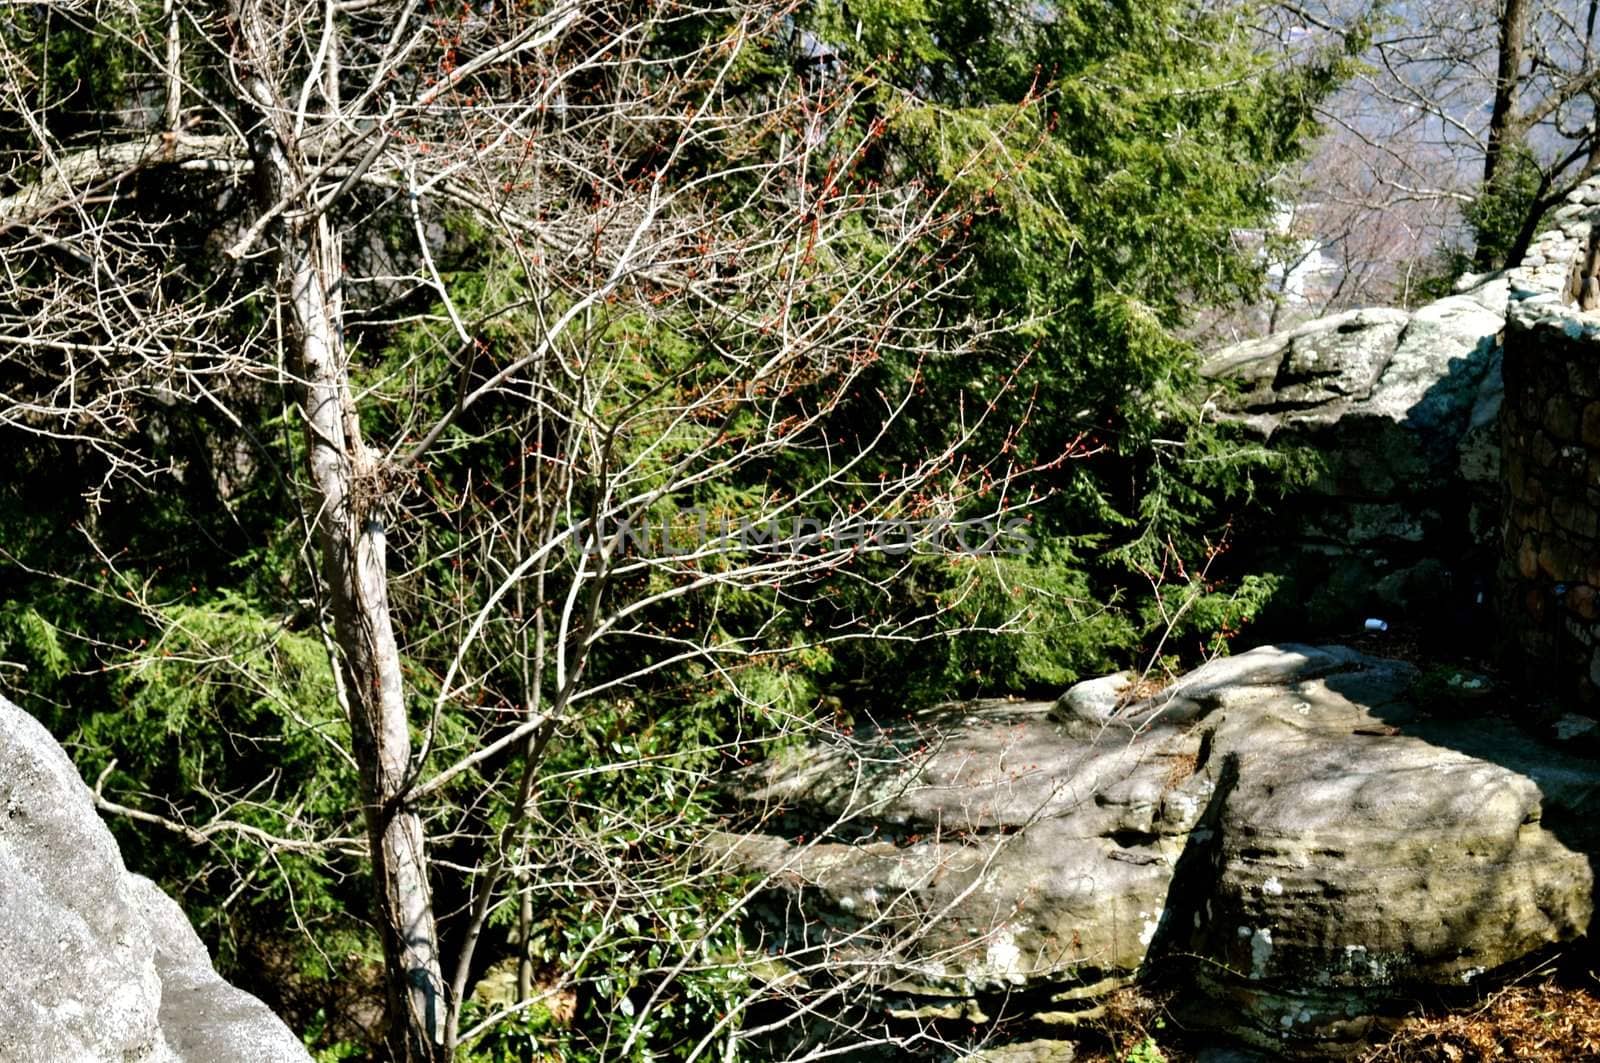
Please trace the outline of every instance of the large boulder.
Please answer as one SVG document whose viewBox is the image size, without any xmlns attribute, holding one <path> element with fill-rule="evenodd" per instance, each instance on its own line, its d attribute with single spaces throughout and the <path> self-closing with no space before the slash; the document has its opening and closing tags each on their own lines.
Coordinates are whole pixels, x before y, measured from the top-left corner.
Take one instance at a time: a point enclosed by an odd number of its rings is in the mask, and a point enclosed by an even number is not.
<svg viewBox="0 0 1600 1063">
<path fill-rule="evenodd" d="M 1233 389 L 1218 401 L 1222 412 L 1254 427 L 1263 437 L 1317 438 L 1330 431 L 1350 432 L 1357 452 L 1335 452 L 1318 486 L 1328 493 L 1374 500 L 1392 497 L 1399 490 L 1432 487 L 1439 472 L 1452 472 L 1459 446 L 1481 405 L 1493 402 L 1498 335 L 1504 324 L 1506 284 L 1492 280 L 1411 311 L 1386 308 L 1354 310 L 1311 321 L 1290 331 L 1224 348 L 1207 358 L 1202 371 L 1208 378 L 1229 383 Z"/>
<path fill-rule="evenodd" d="M 1511 971 L 1521 961 L 1586 934 L 1593 908 L 1591 856 L 1600 843 L 1591 809 L 1600 791 L 1600 765 L 1549 747 L 1483 711 L 1490 698 L 1416 701 L 1417 669 L 1343 648 L 1284 645 L 1217 660 L 1154 696 L 1119 705 L 1074 691 L 1056 703 L 986 703 L 926 713 L 831 747 L 808 747 L 765 766 L 744 782 L 738 796 L 769 823 L 787 822 L 790 829 L 738 837 L 728 847 L 747 867 L 771 875 L 772 897 L 763 905 L 776 952 L 817 957 L 804 976 L 866 970 L 885 1011 L 911 1021 L 954 1017 L 978 1023 L 1020 1012 L 1034 1030 L 1079 1024 L 1110 990 L 1154 974 L 1181 971 L 1203 1022 L 1286 1056 L 1339 1054 L 1360 1043 L 1376 1014 Z"/>
<path fill-rule="evenodd" d="M 1499 342 L 1508 295 L 1504 278 L 1473 279 L 1463 291 L 1410 311 L 1386 308 L 1354 310 L 1311 321 L 1287 332 L 1230 346 L 1208 357 L 1202 373 L 1219 385 L 1214 414 L 1275 449 L 1311 455 L 1317 468 L 1309 488 L 1277 508 L 1271 527 L 1247 530 L 1244 551 L 1265 567 L 1293 574 L 1305 591 L 1284 596 L 1313 627 L 1337 628 L 1376 610 L 1388 615 L 1436 609 L 1441 597 L 1455 590 L 1474 595 L 1473 576 L 1487 575 L 1497 508 L 1498 440 L 1494 425 L 1502 393 Z"/>
<path fill-rule="evenodd" d="M 0 696 L 0 1014 L 0 1059 L 25 1063 L 116 1061 L 120 1063 L 310 1063 L 300 1040 L 258 1000 L 218 977 L 203 945 L 174 901 L 148 880 L 127 871 L 113 837 L 98 817 L 92 795 L 62 749 L 35 719 Z"/>
</svg>

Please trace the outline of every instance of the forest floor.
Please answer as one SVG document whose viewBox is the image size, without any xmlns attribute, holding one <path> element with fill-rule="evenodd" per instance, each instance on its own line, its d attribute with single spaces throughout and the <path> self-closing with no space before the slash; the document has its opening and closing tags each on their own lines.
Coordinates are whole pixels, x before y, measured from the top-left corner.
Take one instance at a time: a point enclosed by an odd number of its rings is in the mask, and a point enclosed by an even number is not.
<svg viewBox="0 0 1600 1063">
<path fill-rule="evenodd" d="M 1490 992 L 1475 1007 L 1463 1008 L 1425 1007 L 1409 1017 L 1384 1021 L 1385 1034 L 1356 1059 L 1361 1063 L 1572 1063 L 1600 1060 L 1600 977 L 1593 971 L 1554 971 L 1546 970 Z M 1269 1059 L 1247 1053 L 1218 1052 L 1211 1038 L 1196 1038 L 1185 1033 L 1159 996 L 1127 990 L 1111 1004 L 1093 1042 L 1080 1042 L 1077 1063 L 1204 1063 L 1209 1059 Z"/>
</svg>

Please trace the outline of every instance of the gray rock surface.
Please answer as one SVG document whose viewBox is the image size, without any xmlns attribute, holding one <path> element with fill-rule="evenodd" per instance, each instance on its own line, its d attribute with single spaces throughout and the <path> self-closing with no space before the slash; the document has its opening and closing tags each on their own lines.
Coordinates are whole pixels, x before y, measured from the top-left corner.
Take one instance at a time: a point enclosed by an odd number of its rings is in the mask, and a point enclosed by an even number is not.
<svg viewBox="0 0 1600 1063">
<path fill-rule="evenodd" d="M 0 980 L 0 1059 L 17 1063 L 186 1063 L 310 1061 L 298 1038 L 257 999 L 225 983 L 215 972 L 204 947 L 176 904 L 149 881 L 126 870 L 114 839 L 95 811 L 92 795 L 59 745 L 35 719 L 0 696 Z"/>
<path fill-rule="evenodd" d="M 983 1049 L 961 1058 L 960 1063 L 1072 1063 L 1077 1058 L 1075 1046 L 1072 1042 L 1055 1040 L 1037 1040 Z"/>
<path fill-rule="evenodd" d="M 1491 553 L 1498 497 L 1498 435 L 1494 424 L 1502 393 L 1499 347 L 1508 288 L 1505 277 L 1494 275 L 1414 311 L 1384 308 L 1353 310 L 1309 322 L 1286 332 L 1224 348 L 1207 359 L 1202 373 L 1226 389 L 1215 401 L 1218 416 L 1275 448 L 1312 454 L 1319 467 L 1310 487 L 1279 508 L 1270 527 L 1239 544 L 1266 567 L 1296 574 L 1306 592 L 1285 595 L 1314 627 L 1339 628 L 1369 612 L 1432 611 L 1450 590 L 1452 568 L 1470 569 L 1474 553 Z"/>
<path fill-rule="evenodd" d="M 1058 708 L 1061 712 L 1086 719 L 1099 721 L 1108 719 L 1129 701 L 1129 693 L 1135 682 L 1135 676 L 1130 670 L 1116 673 L 1079 682 L 1072 687 L 1062 696 Z"/>
<path fill-rule="evenodd" d="M 1025 1008 L 1037 1025 L 1069 1027 L 1090 1016 L 1103 994 L 1155 972 L 1180 970 L 1202 1005 L 1196 1018 L 1277 1054 L 1338 1054 L 1363 1037 L 1376 1010 L 1497 976 L 1535 952 L 1585 935 L 1593 911 L 1591 855 L 1600 845 L 1591 810 L 1600 791 L 1600 765 L 1542 744 L 1486 712 L 1482 696 L 1425 712 L 1409 700 L 1417 669 L 1343 648 L 1284 645 L 1216 660 L 1155 695 L 1104 715 L 1100 696 L 1045 703 L 987 703 L 930 712 L 840 746 L 798 751 L 747 780 L 739 796 L 753 807 L 787 807 L 803 826 L 793 836 L 749 835 L 729 843 L 746 866 L 774 873 L 789 914 L 787 951 L 808 944 L 833 961 L 876 969 L 878 990 L 905 1016 L 959 1014 L 974 1022 Z"/>
<path fill-rule="evenodd" d="M 1205 361 L 1205 376 L 1230 382 L 1238 388 L 1221 406 L 1269 437 L 1285 431 L 1311 435 L 1354 419 L 1385 435 L 1372 443 L 1395 449 L 1399 467 L 1352 461 L 1331 471 L 1330 491 L 1387 495 L 1407 476 L 1425 475 L 1454 448 L 1471 421 L 1481 384 L 1496 371 L 1493 355 L 1505 312 L 1490 310 L 1471 294 L 1456 294 L 1411 311 L 1385 308 L 1354 310 L 1311 321 L 1285 333 L 1246 342 L 1218 351 Z M 1403 430 L 1389 434 L 1389 425 Z"/>
</svg>

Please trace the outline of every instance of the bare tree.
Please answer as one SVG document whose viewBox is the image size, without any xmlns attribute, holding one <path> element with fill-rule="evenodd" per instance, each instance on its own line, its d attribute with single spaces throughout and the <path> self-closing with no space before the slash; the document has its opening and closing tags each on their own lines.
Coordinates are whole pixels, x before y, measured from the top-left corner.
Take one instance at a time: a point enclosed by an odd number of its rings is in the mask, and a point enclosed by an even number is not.
<svg viewBox="0 0 1600 1063">
<path fill-rule="evenodd" d="M 802 64 L 753 80 L 747 66 L 789 48 L 784 4 L 467 6 L 449 13 L 408 0 L 232 0 L 225 10 L 170 0 L 153 22 L 139 5 L 58 5 L 50 17 L 98 20 L 144 60 L 149 87 L 81 142 L 58 129 L 24 48 L 0 53 L 0 89 L 15 116 L 0 215 L 7 263 L 0 354 L 7 384 L 0 426 L 94 450 L 108 476 L 161 482 L 143 434 L 172 406 L 204 406 L 237 426 L 247 405 L 282 388 L 301 431 L 297 522 L 319 546 L 308 574 L 322 609 L 360 784 L 395 1059 L 446 1059 L 505 1015 L 460 1028 L 481 932 L 495 913 L 514 909 L 525 948 L 544 884 L 591 874 L 617 916 L 704 869 L 667 844 L 662 823 L 630 824 L 640 846 L 672 855 L 619 866 L 611 837 L 587 835 L 544 811 L 548 753 L 583 733 L 584 712 L 689 666 L 769 711 L 738 682 L 741 669 L 836 640 L 927 638 L 926 618 L 852 616 L 796 641 L 771 638 L 779 614 L 826 576 L 880 587 L 948 535 L 952 517 L 986 514 L 993 529 L 1027 502 L 1009 495 L 1011 468 L 968 454 L 996 396 L 957 412 L 951 440 L 877 478 L 867 463 L 918 391 L 921 362 L 958 356 L 983 338 L 983 324 L 944 315 L 961 272 L 960 225 L 980 204 L 913 181 L 870 181 L 856 172 L 899 110 L 928 107 L 859 72 Z M 465 217 L 501 283 L 469 299 L 439 267 L 457 219 Z M 469 899 L 454 946 L 442 944 L 433 891 L 444 873 L 458 875 Z M 751 594 L 770 614 L 727 624 L 717 609 L 733 593 Z M 673 516 L 727 484 L 740 486 L 703 524 Z M 370 347 L 403 328 L 417 343 L 410 357 L 378 363 Z M 515 460 L 450 477 L 453 456 L 494 450 Z M 514 1014 L 537 996 L 532 959 L 523 957 Z M 454 584 L 429 584 L 423 558 L 454 558 Z M 872 431 L 839 431 L 844 407 L 873 410 Z M 668 981 L 695 956 L 695 928 L 684 928 Z M 631 752 L 580 770 L 623 774 L 641 763 Z M 428 850 L 443 837 L 464 860 L 442 870 Z M 666 606 L 694 598 L 706 606 L 665 618 Z M 408 661 L 438 666 L 420 687 Z M 139 813 L 101 794 L 108 811 Z"/>
<path fill-rule="evenodd" d="M 1301 173 L 1285 174 L 1282 196 L 1295 210 L 1299 234 L 1341 265 L 1344 275 L 1299 308 L 1303 315 L 1358 305 L 1410 301 L 1417 274 L 1443 251 L 1459 251 L 1479 271 L 1519 261 L 1548 211 L 1596 170 L 1595 96 L 1600 77 L 1594 46 L 1595 5 L 1586 0 L 1457 0 L 1446 3 L 1393 5 L 1325 0 L 1318 3 L 1280 3 L 1264 6 L 1259 22 L 1263 46 L 1290 58 L 1356 31 L 1370 36 L 1355 77 L 1321 110 L 1324 134 Z M 1483 238 L 1474 242 L 1469 209 Z"/>
</svg>

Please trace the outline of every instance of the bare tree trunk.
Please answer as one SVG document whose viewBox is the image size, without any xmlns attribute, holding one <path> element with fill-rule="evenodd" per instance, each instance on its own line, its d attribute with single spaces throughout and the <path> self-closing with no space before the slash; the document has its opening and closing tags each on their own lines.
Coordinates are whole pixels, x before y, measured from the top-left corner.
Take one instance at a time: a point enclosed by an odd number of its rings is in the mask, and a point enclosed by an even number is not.
<svg viewBox="0 0 1600 1063">
<path fill-rule="evenodd" d="M 387 598 L 386 539 L 381 509 L 381 479 L 373 458 L 361 441 L 350 393 L 332 282 L 341 275 L 338 250 L 323 220 L 286 226 L 282 248 L 299 338 L 300 374 L 304 382 L 306 430 L 325 580 L 331 596 L 346 685 L 349 690 L 353 747 L 360 773 L 376 888 L 378 928 L 384 943 L 389 1001 L 390 1050 L 395 1061 L 435 1058 L 444 1023 L 442 987 L 421 820 L 416 811 L 399 803 L 409 780 L 411 744 L 399 659 Z"/>
<path fill-rule="evenodd" d="M 379 928 L 384 943 L 390 1008 L 390 1048 L 395 1060 L 433 1059 L 443 1025 L 441 981 L 421 820 L 416 811 L 399 803 L 409 779 L 411 743 L 398 654 L 387 599 L 386 542 L 377 469 L 361 440 L 350 396 L 330 279 L 340 275 L 326 225 L 318 221 L 286 239 L 292 303 L 300 332 L 300 369 L 305 385 L 305 420 L 325 579 L 331 598 L 350 702 L 353 746 L 360 772 L 377 895 Z"/>
<path fill-rule="evenodd" d="M 1491 193 L 1501 173 L 1504 154 L 1516 146 L 1521 137 L 1516 107 L 1522 68 L 1526 57 L 1525 36 L 1527 17 L 1526 0 L 1504 0 L 1498 27 L 1497 65 L 1493 100 L 1485 147 L 1483 179 L 1480 195 Z M 1479 245 L 1474 254 L 1474 267 L 1481 270 L 1496 267 L 1493 250 Z M 1511 265 L 1517 260 L 1513 257 L 1504 264 Z"/>
<path fill-rule="evenodd" d="M 1526 57 L 1525 36 L 1527 17 L 1526 0 L 1504 0 L 1498 26 L 1497 63 L 1492 108 L 1486 137 L 1483 176 L 1480 194 L 1491 194 L 1502 173 L 1505 154 L 1516 147 L 1522 136 L 1516 106 L 1522 68 Z M 1492 248 L 1479 245 L 1474 252 L 1474 268 L 1483 270 L 1516 263 L 1517 257 L 1509 256 L 1503 264 L 1497 262 Z M 1536 217 L 1525 224 L 1537 224 Z"/>
<path fill-rule="evenodd" d="M 376 892 L 375 924 L 385 949 L 389 1056 L 396 1063 L 441 1059 L 447 1001 L 444 996 L 421 817 L 401 800 L 410 781 L 412 748 L 400 661 L 389 609 L 383 505 L 386 491 L 380 462 L 363 444 L 350 386 L 341 325 L 339 282 L 343 274 L 342 252 L 324 215 L 299 216 L 278 225 L 276 249 L 294 325 L 295 374 L 300 381 L 311 479 L 310 509 L 315 514 L 349 710 L 353 750 L 359 772 Z M 278 136 L 266 140 L 257 161 L 269 203 L 299 180 Z"/>
<path fill-rule="evenodd" d="M 1513 145 L 1518 137 L 1514 115 L 1522 68 L 1525 58 L 1525 30 L 1527 18 L 1526 0 L 1505 0 L 1499 23 L 1495 89 L 1486 143 L 1483 183 L 1487 188 L 1497 176 L 1504 150 Z"/>
<path fill-rule="evenodd" d="M 180 15 L 176 6 L 176 0 L 165 0 L 163 7 L 163 17 L 166 21 L 166 39 L 165 62 L 166 93 L 164 104 L 164 129 L 170 133 L 177 133 L 181 118 L 181 76 Z"/>
<path fill-rule="evenodd" d="M 387 972 L 391 1053 L 395 1060 L 434 1059 L 444 1023 L 440 973 L 422 824 L 416 811 L 399 803 L 409 780 L 411 742 L 398 654 L 387 599 L 386 538 L 380 506 L 380 481 L 372 457 L 361 442 L 349 392 L 342 346 L 327 287 L 328 278 L 338 277 L 337 252 L 330 248 L 325 224 L 315 223 L 319 234 L 294 240 L 291 297 L 301 331 L 301 371 L 305 383 L 307 436 L 326 583 L 330 591 L 351 711 L 352 739 L 361 778 Z"/>
</svg>

